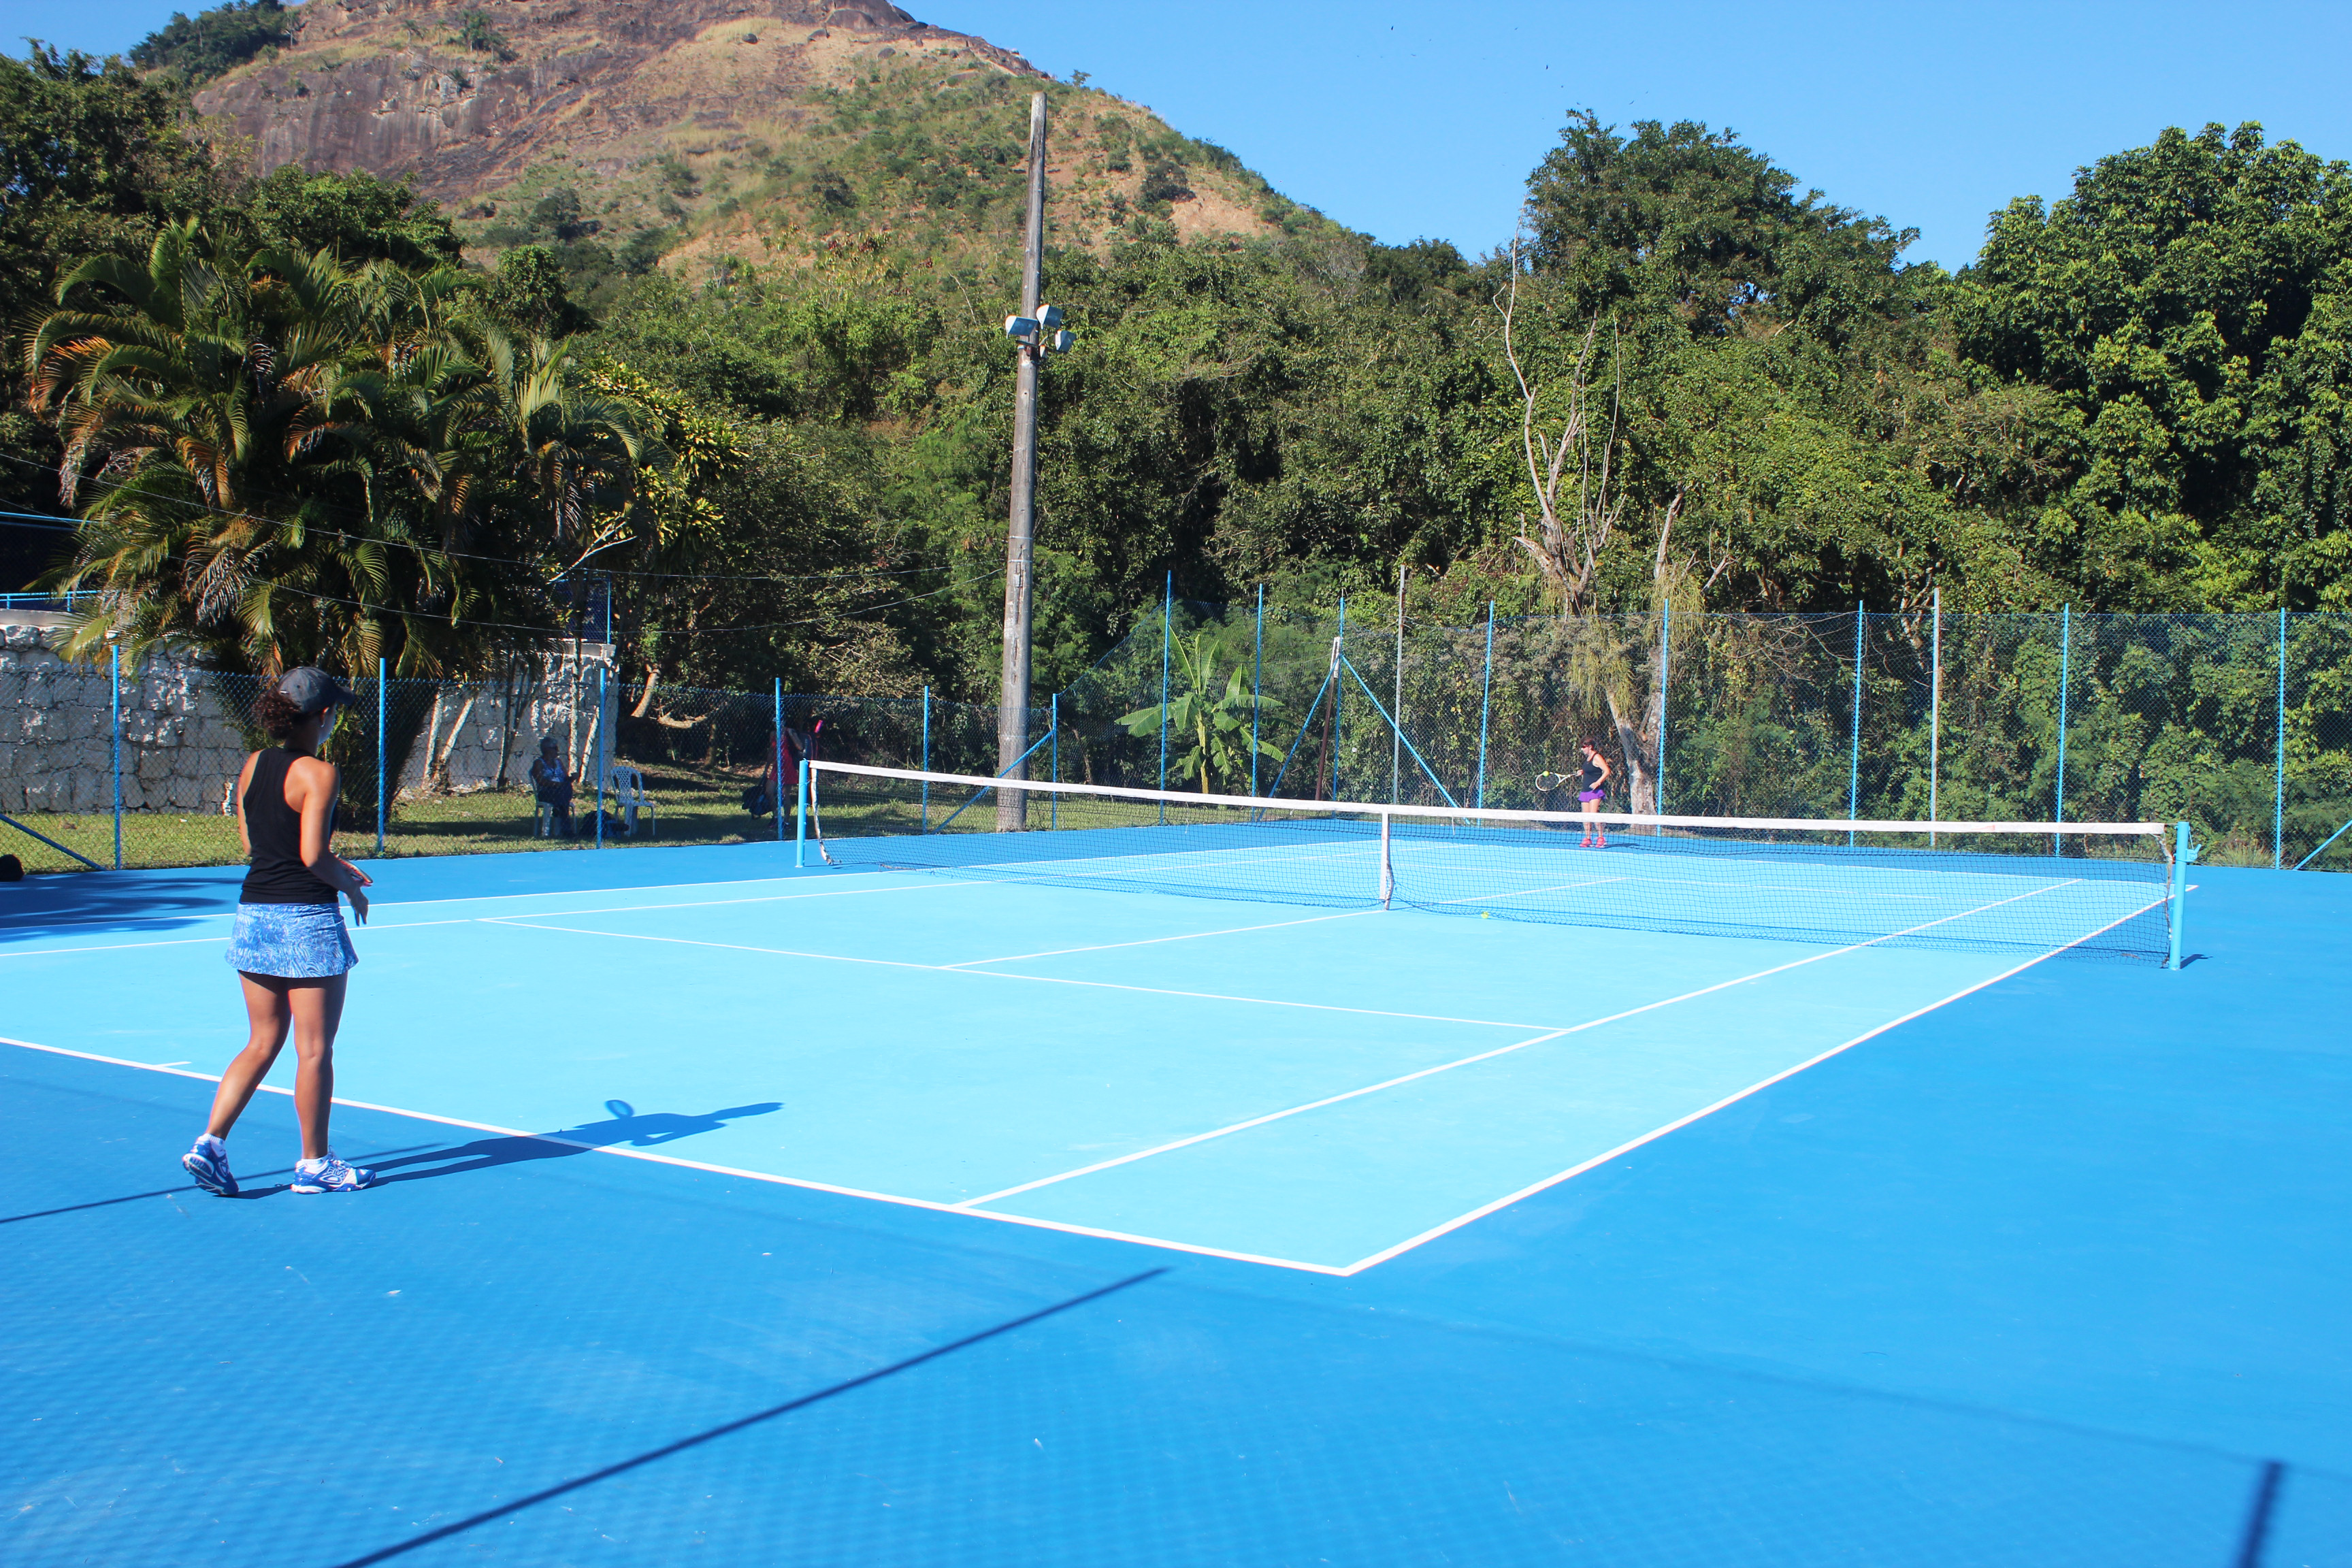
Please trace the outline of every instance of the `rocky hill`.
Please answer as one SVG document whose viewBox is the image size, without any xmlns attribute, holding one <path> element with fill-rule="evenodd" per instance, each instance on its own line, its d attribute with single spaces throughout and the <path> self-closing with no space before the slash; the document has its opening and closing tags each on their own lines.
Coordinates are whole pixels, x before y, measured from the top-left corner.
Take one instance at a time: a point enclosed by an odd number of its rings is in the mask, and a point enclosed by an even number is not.
<svg viewBox="0 0 2352 1568">
<path fill-rule="evenodd" d="M 1281 197 L 1224 150 L 1179 135 L 1140 106 L 1047 78 L 1010 49 L 921 23 L 888 4 L 797 5 L 768 0 L 310 0 L 294 12 L 295 41 L 224 75 L 196 95 L 197 110 L 248 146 L 256 164 L 409 177 L 456 216 L 471 247 L 487 255 L 528 237 L 577 240 L 590 235 L 645 265 L 662 255 L 669 266 L 806 250 L 834 235 L 883 232 L 914 253 L 998 251 L 1014 228 L 1023 193 L 1027 93 L 1049 85 L 1055 93 L 1051 221 L 1056 244 L 1097 245 L 1115 229 L 1166 223 L 1181 237 L 1332 231 L 1326 219 Z"/>
</svg>

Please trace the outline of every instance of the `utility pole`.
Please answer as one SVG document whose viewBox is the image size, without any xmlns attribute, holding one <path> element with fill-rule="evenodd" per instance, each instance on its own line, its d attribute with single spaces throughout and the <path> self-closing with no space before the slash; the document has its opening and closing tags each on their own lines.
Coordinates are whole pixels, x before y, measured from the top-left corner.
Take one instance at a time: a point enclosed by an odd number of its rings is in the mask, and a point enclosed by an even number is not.
<svg viewBox="0 0 2352 1568">
<path fill-rule="evenodd" d="M 999 777 L 1024 777 L 1030 695 L 1034 540 L 1037 458 L 1037 399 L 1040 368 L 1048 346 L 1048 334 L 1038 322 L 1041 291 L 1047 118 L 1047 96 L 1041 90 L 1031 100 L 1028 187 L 1021 311 L 1015 320 L 1030 323 L 1026 335 L 1015 334 L 1018 349 L 999 722 Z M 1026 792 L 1015 789 L 997 792 L 997 830 L 1020 831 L 1025 827 Z"/>
</svg>

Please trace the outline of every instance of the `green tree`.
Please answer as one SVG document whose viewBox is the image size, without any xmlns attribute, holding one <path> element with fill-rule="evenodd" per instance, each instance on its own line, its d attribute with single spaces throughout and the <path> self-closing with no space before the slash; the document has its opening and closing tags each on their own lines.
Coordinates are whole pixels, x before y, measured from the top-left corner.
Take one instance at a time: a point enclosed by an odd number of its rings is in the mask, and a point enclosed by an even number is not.
<svg viewBox="0 0 2352 1568">
<path fill-rule="evenodd" d="M 268 49 L 292 42 L 296 27 L 294 17 L 276 0 L 232 0 L 227 4 L 202 11 L 193 17 L 176 11 L 164 26 L 150 34 L 129 52 L 131 62 L 142 69 L 170 71 L 190 87 L 201 85 Z"/>
<path fill-rule="evenodd" d="M 1246 781 L 1252 752 L 1279 761 L 1284 753 L 1278 746 L 1252 737 L 1253 715 L 1273 713 L 1281 704 L 1248 689 L 1248 668 L 1238 653 L 1225 646 L 1220 628 L 1205 627 L 1173 640 L 1175 688 L 1165 704 L 1155 704 L 1118 716 L 1130 736 L 1158 735 L 1163 723 L 1175 746 L 1171 760 L 1177 778 L 1197 779 L 1202 794 L 1214 794 L 1220 782 L 1237 794 L 1236 781 Z M 1230 672 L 1222 668 L 1228 658 L 1234 662 Z"/>
</svg>

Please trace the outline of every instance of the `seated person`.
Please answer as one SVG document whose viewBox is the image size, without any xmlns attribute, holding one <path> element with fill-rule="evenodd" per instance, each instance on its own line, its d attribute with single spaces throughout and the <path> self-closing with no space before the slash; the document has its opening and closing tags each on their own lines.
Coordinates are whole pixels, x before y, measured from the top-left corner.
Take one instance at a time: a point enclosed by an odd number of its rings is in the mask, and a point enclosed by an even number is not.
<svg viewBox="0 0 2352 1568">
<path fill-rule="evenodd" d="M 559 742 L 552 736 L 541 740 L 539 758 L 531 763 L 529 772 L 538 808 L 537 829 L 539 837 L 571 836 L 573 786 L 561 757 Z"/>
</svg>

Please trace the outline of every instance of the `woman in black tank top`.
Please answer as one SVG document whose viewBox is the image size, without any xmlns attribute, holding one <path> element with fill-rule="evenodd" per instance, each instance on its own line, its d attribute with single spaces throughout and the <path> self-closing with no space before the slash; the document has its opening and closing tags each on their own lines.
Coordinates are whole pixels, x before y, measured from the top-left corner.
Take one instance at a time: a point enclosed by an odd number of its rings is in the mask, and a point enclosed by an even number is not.
<svg viewBox="0 0 2352 1568">
<path fill-rule="evenodd" d="M 256 714 L 277 745 L 248 756 L 236 787 L 239 829 L 249 860 L 226 957 L 238 972 L 250 1026 L 248 1043 L 220 1079 L 207 1130 L 181 1163 L 202 1186 L 226 1196 L 238 1192 L 226 1156 L 225 1141 L 292 1032 L 299 1056 L 295 1096 L 303 1149 L 290 1188 L 297 1193 L 351 1191 L 371 1184 L 373 1173 L 354 1169 L 335 1157 L 328 1142 L 333 1089 L 332 1049 L 344 1000 L 347 973 L 357 961 L 337 902 L 340 894 L 365 923 L 371 879 L 330 850 L 340 775 L 316 754 L 340 706 L 351 706 L 353 694 L 320 671 L 306 667 L 289 671 L 258 699 Z"/>
<path fill-rule="evenodd" d="M 1593 740 L 1588 737 L 1579 743 L 1582 760 L 1580 776 L 1580 800 L 1583 813 L 1585 834 L 1580 847 L 1605 847 L 1608 842 L 1599 818 L 1599 812 L 1613 771 Z"/>
</svg>

